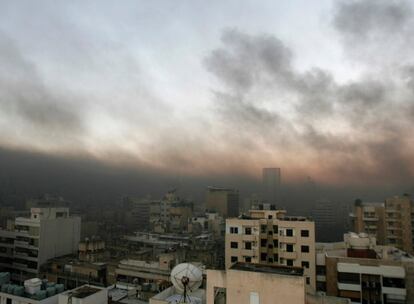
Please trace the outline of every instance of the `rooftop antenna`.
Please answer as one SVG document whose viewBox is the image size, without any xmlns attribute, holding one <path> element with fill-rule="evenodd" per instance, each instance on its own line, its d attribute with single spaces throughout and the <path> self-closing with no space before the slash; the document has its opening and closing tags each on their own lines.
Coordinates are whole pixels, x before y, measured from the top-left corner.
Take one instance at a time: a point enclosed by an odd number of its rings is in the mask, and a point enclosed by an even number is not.
<svg viewBox="0 0 414 304">
<path fill-rule="evenodd" d="M 195 291 L 201 286 L 202 282 L 202 272 L 199 268 L 192 264 L 188 263 L 183 263 L 174 267 L 171 273 L 171 281 L 174 286 L 178 292 L 184 294 L 179 303 L 191 303 L 191 298 L 188 294 Z"/>
</svg>

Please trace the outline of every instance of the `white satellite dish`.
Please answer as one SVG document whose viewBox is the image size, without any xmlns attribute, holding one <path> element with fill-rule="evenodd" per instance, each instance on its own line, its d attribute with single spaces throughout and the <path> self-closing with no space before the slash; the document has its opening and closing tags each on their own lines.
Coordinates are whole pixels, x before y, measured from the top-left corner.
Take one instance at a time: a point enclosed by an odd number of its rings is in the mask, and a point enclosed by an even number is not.
<svg viewBox="0 0 414 304">
<path fill-rule="evenodd" d="M 174 267 L 171 273 L 170 279 L 176 290 L 183 294 L 184 302 L 186 302 L 188 293 L 197 290 L 201 286 L 203 277 L 202 278 L 202 273 L 201 269 L 194 265 L 189 263 L 183 263 Z"/>
</svg>

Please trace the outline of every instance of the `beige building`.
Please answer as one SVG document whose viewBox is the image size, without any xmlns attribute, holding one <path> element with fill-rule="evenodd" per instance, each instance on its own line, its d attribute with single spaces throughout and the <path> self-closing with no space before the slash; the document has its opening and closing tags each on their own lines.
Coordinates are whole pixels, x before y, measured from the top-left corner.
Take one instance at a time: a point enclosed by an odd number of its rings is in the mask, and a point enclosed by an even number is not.
<svg viewBox="0 0 414 304">
<path fill-rule="evenodd" d="M 227 303 L 248 304 L 272 303 L 273 304 L 301 304 L 305 303 L 305 281 L 302 268 L 270 265 L 243 263 L 236 263 L 228 269 L 224 271 L 216 270 L 207 270 L 207 281 L 206 296 L 207 304 L 213 304 L 218 303 L 223 304 Z"/>
<path fill-rule="evenodd" d="M 206 209 L 210 211 L 218 212 L 221 216 L 225 218 L 230 217 L 234 217 L 239 215 L 239 194 L 237 190 L 233 189 L 220 188 L 212 187 L 208 187 L 207 191 L 206 200 Z"/>
<path fill-rule="evenodd" d="M 150 216 L 149 221 L 151 230 L 157 233 L 175 232 L 180 233 L 188 228 L 187 226 L 189 221 L 193 214 L 194 205 L 193 202 L 182 199 L 177 195 L 176 189 L 173 189 L 165 194 L 162 200 L 158 201 L 153 201 L 150 206 Z"/>
<path fill-rule="evenodd" d="M 354 211 L 351 215 L 353 222 L 354 230 L 357 234 L 363 232 L 375 236 L 379 244 L 393 246 L 410 253 L 414 252 L 413 242 L 414 214 L 413 202 L 410 196 L 406 195 L 400 197 L 396 196 L 391 198 L 386 199 L 384 203 L 367 203 L 357 199 L 354 206 Z"/>
<path fill-rule="evenodd" d="M 93 239 L 89 240 L 87 237 L 85 240 L 79 243 L 78 248 L 78 257 L 80 261 L 84 261 L 93 263 L 95 262 L 99 262 L 105 260 L 105 243 L 103 240 L 97 239 Z"/>
<path fill-rule="evenodd" d="M 314 222 L 302 217 L 292 217 L 286 216 L 286 211 L 282 210 L 250 210 L 250 215 L 226 220 L 225 259 L 226 269 L 230 268 L 234 263 L 241 262 L 260 264 L 291 266 L 304 268 L 305 281 L 313 290 L 315 286 L 315 227 Z"/>
</svg>

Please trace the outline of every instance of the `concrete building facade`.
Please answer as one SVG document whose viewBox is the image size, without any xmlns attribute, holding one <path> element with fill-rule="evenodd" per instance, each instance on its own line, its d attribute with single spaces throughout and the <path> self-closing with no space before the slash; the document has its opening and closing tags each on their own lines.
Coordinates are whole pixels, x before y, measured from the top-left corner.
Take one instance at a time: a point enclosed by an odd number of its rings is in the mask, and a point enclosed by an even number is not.
<svg viewBox="0 0 414 304">
<path fill-rule="evenodd" d="M 23 281 L 39 274 L 40 266 L 50 259 L 69 254 L 76 254 L 78 250 L 78 246 L 80 238 L 81 221 L 79 217 L 69 215 L 69 209 L 65 207 L 51 207 L 49 208 L 31 208 L 31 214 L 29 218 L 19 217 L 15 219 L 14 230 L 10 231 L 0 231 L 2 237 L 0 245 L 0 251 L 6 250 L 8 257 L 1 257 L 0 266 L 7 271 L 11 271 L 13 281 Z M 13 240 L 13 245 L 10 241 Z"/>
<path fill-rule="evenodd" d="M 414 253 L 413 241 L 414 229 L 414 211 L 413 202 L 410 196 L 406 195 L 400 197 L 396 196 L 391 198 L 386 199 L 384 203 L 366 203 L 356 199 L 354 206 L 354 211 L 351 215 L 355 232 L 359 233 L 363 232 L 376 237 L 378 243 L 382 245 L 388 245 L 396 247 L 409 253 Z"/>
<path fill-rule="evenodd" d="M 317 259 L 317 289 L 326 293 L 327 295 L 341 297 L 350 299 L 352 303 L 414 303 L 413 293 L 414 289 L 413 272 L 414 258 L 399 249 L 387 246 L 377 246 L 374 237 L 371 237 L 366 234 L 359 234 L 351 233 L 345 235 L 345 241 L 342 243 L 330 244 L 318 244 Z"/>
<path fill-rule="evenodd" d="M 207 304 L 223 303 L 254 304 L 266 303 L 281 304 L 301 304 L 305 303 L 305 281 L 302 268 L 292 267 L 264 265 L 244 263 L 236 263 L 228 269 L 224 271 L 216 270 L 207 270 L 207 281 L 206 296 Z"/>
<path fill-rule="evenodd" d="M 308 286 L 314 289 L 316 284 L 315 277 L 315 227 L 314 222 L 302 217 L 292 217 L 286 216 L 286 211 L 282 210 L 250 210 L 250 215 L 238 218 L 226 219 L 226 226 L 225 253 L 225 261 L 226 269 L 230 268 L 234 263 L 243 262 L 256 264 L 279 265 L 297 267 L 304 267 L 304 272 L 305 280 Z"/>
</svg>

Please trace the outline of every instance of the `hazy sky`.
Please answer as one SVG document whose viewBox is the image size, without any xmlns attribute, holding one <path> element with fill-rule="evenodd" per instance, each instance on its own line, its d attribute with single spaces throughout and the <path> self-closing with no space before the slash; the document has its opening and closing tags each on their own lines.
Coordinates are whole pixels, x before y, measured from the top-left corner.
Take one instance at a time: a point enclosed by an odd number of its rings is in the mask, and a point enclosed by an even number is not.
<svg viewBox="0 0 414 304">
<path fill-rule="evenodd" d="M 385 184 L 411 180 L 414 175 L 413 160 L 414 82 L 414 3 L 406 1 L 376 0 L 360 1 L 155 1 L 0 1 L 0 147 L 34 151 L 68 157 L 87 156 L 106 162 L 195 175 L 239 173 L 258 176 L 261 166 L 282 166 L 285 179 L 292 180 L 308 175 L 326 184 Z"/>
</svg>

